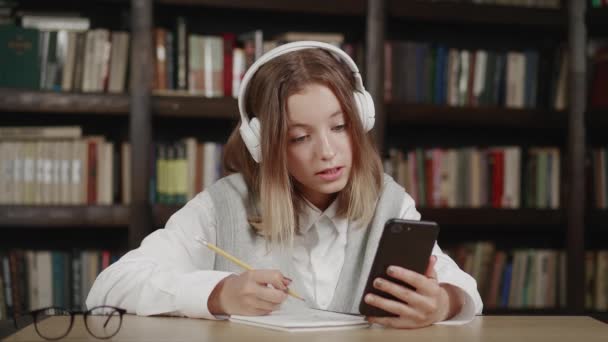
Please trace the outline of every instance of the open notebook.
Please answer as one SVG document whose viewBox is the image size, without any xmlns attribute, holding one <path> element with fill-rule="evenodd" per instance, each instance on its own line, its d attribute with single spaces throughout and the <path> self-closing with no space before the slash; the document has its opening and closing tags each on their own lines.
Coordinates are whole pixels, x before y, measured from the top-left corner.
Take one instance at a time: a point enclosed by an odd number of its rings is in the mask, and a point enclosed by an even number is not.
<svg viewBox="0 0 608 342">
<path fill-rule="evenodd" d="M 334 330 L 362 328 L 366 328 L 370 325 L 362 316 L 339 313 L 313 309 L 307 309 L 302 308 L 295 310 L 279 310 L 265 316 L 249 316 L 233 315 L 228 319 L 233 322 L 245 324 L 277 330 L 292 332 Z"/>
</svg>

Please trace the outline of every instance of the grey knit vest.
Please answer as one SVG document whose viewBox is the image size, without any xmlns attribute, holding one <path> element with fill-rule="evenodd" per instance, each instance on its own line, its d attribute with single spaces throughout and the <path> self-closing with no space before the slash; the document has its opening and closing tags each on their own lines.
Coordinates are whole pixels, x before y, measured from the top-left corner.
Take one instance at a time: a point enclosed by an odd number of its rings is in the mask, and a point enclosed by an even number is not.
<svg viewBox="0 0 608 342">
<path fill-rule="evenodd" d="M 279 269 L 284 275 L 294 279 L 290 289 L 301 295 L 305 294 L 299 278 L 292 262 L 292 256 L 288 249 L 273 248 L 269 250 L 266 239 L 254 231 L 247 220 L 247 213 L 252 207 L 245 182 L 240 174 L 233 174 L 218 181 L 208 188 L 215 208 L 217 220 L 217 245 L 257 269 Z M 334 311 L 358 313 L 359 304 L 384 225 L 388 219 L 398 217 L 404 201 L 405 191 L 389 176 L 385 174 L 381 192 L 371 224 L 367 228 L 348 226 L 344 263 L 333 298 L 328 309 Z M 214 256 L 214 270 L 242 273 L 242 269 L 221 256 Z M 290 298 L 283 307 L 303 304 Z M 314 300 L 306 296 L 307 305 L 315 307 Z"/>
</svg>

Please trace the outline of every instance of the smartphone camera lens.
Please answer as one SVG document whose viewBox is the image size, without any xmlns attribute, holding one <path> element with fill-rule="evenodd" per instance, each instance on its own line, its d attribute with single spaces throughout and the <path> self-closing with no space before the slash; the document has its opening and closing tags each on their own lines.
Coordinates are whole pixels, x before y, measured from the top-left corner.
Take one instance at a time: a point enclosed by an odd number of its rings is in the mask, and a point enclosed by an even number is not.
<svg viewBox="0 0 608 342">
<path fill-rule="evenodd" d="M 397 234 L 402 232 L 403 231 L 403 227 L 400 225 L 393 225 L 391 228 L 391 232 Z"/>
</svg>

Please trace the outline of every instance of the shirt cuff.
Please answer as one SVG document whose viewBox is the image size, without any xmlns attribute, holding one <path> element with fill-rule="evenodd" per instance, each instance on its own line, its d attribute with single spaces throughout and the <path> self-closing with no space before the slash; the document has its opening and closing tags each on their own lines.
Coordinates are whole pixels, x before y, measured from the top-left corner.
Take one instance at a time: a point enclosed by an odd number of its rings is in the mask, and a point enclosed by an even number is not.
<svg viewBox="0 0 608 342">
<path fill-rule="evenodd" d="M 176 303 L 177 309 L 183 316 L 194 318 L 217 319 L 224 318 L 221 316 L 215 316 L 209 312 L 208 305 L 208 300 L 211 293 L 220 281 L 233 273 L 229 272 L 213 271 L 206 270 L 204 271 L 198 271 L 186 274 L 178 278 L 179 285 L 176 297 Z"/>
<path fill-rule="evenodd" d="M 465 291 L 457 286 L 456 289 L 463 300 L 463 305 L 459 313 L 454 316 L 448 320 L 434 323 L 440 325 L 461 325 L 466 324 L 470 322 L 475 318 L 476 310 L 473 298 Z"/>
</svg>

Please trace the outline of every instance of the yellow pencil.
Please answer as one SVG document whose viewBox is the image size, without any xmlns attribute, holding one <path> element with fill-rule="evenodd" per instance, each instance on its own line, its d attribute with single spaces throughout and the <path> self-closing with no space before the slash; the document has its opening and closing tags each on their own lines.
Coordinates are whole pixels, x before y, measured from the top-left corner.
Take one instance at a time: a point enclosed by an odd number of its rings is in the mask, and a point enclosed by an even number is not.
<svg viewBox="0 0 608 342">
<path fill-rule="evenodd" d="M 231 261 L 237 265 L 247 270 L 252 270 L 254 268 L 233 256 L 216 246 L 208 242 L 201 237 L 196 235 L 195 240 L 204 245 L 208 248 Z M 287 293 L 293 297 L 298 299 L 304 301 L 304 298 L 298 295 L 293 291 L 288 289 Z"/>
</svg>

